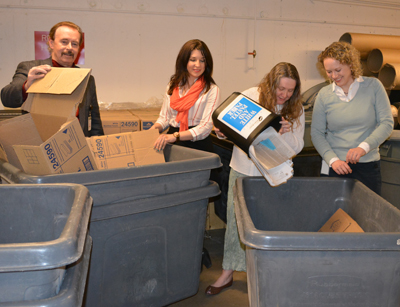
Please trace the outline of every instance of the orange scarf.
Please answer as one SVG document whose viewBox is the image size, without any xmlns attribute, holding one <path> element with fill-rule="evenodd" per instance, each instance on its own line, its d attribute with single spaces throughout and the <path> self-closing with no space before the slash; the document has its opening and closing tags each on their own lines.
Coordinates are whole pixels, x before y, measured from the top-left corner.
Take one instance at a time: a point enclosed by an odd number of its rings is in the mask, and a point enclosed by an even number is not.
<svg viewBox="0 0 400 307">
<path fill-rule="evenodd" d="M 175 121 L 179 123 L 180 121 L 180 132 L 188 130 L 188 118 L 189 110 L 195 103 L 198 99 L 200 94 L 205 86 L 204 78 L 203 76 L 196 81 L 189 90 L 183 97 L 179 97 L 179 87 L 175 88 L 170 98 L 170 105 L 172 109 L 178 111 Z"/>
</svg>

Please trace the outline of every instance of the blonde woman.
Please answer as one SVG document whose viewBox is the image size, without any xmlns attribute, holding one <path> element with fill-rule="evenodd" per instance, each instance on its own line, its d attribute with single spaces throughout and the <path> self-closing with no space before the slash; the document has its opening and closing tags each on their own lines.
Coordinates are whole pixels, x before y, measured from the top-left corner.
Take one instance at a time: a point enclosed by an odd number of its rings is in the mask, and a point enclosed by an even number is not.
<svg viewBox="0 0 400 307">
<path fill-rule="evenodd" d="M 361 76 L 362 72 L 359 52 L 350 44 L 343 42 L 334 42 L 319 55 L 318 62 L 324 69 L 332 84 L 321 89 L 315 101 L 311 127 L 312 143 L 323 159 L 329 166 L 329 177 L 353 178 L 359 180 L 376 193 L 381 194 L 380 156 L 378 148 L 393 131 L 393 117 L 391 113 L 390 103 L 386 92 L 380 81 L 376 78 Z"/>
</svg>

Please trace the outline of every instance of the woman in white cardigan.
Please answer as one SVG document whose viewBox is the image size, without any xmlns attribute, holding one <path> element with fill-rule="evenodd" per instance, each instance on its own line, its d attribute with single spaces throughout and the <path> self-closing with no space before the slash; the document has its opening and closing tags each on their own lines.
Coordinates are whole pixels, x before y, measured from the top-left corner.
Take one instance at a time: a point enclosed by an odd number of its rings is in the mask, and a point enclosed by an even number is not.
<svg viewBox="0 0 400 307">
<path fill-rule="evenodd" d="M 292 147 L 296 154 L 300 152 L 304 145 L 304 127 L 305 121 L 304 112 L 300 98 L 300 91 L 301 84 L 299 75 L 295 66 L 289 63 L 282 62 L 277 64 L 262 80 L 258 87 L 251 88 L 243 92 L 243 94 L 254 100 L 267 109 L 282 116 L 281 125 L 279 132 L 287 143 Z M 229 182 L 227 208 L 227 226 L 225 236 L 223 264 L 222 265 L 223 269 L 222 273 L 215 283 L 209 286 L 206 290 L 206 295 L 214 295 L 220 293 L 222 289 L 226 288 L 232 285 L 234 271 L 246 271 L 245 254 L 245 247 L 240 242 L 237 228 L 233 202 L 233 187 L 237 178 L 247 176 L 262 176 L 255 165 L 239 147 L 234 146 L 232 157 L 230 164 L 231 168 Z M 217 136 L 221 138 L 225 136 L 216 128 Z"/>
</svg>

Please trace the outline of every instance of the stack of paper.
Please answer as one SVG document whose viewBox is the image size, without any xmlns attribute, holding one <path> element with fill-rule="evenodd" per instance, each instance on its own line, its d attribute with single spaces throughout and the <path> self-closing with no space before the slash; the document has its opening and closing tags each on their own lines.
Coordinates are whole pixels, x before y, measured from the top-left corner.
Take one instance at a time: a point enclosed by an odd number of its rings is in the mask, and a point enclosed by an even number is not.
<svg viewBox="0 0 400 307">
<path fill-rule="evenodd" d="M 249 148 L 249 155 L 251 159 L 271 186 L 277 186 L 285 182 L 293 176 L 293 164 L 291 159 L 295 154 L 294 150 L 286 143 L 278 132 L 274 128 L 270 127 L 260 133 Z"/>
</svg>

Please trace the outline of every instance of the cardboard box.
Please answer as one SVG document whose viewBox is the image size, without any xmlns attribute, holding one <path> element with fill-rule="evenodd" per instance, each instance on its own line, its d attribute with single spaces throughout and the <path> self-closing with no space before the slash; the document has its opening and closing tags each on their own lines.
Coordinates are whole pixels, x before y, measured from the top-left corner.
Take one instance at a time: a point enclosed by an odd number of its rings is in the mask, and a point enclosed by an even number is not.
<svg viewBox="0 0 400 307">
<path fill-rule="evenodd" d="M 362 228 L 349 216 L 346 212 L 339 208 L 329 220 L 323 225 L 319 231 L 320 232 L 364 232 Z"/>
<path fill-rule="evenodd" d="M 156 108 L 158 109 L 145 109 L 131 110 L 131 113 L 138 117 L 140 120 L 140 129 L 143 130 L 147 130 L 151 128 L 149 127 L 152 127 L 159 117 L 160 109 Z"/>
<path fill-rule="evenodd" d="M 124 167 L 138 166 L 165 162 L 163 152 L 157 152 L 153 147 L 155 142 L 159 135 L 158 130 L 150 130 L 146 131 L 142 131 L 100 136 L 95 136 L 87 139 L 93 153 L 98 169 L 110 169 Z"/>
<path fill-rule="evenodd" d="M 140 119 L 136 116 L 127 110 L 114 110 L 106 111 L 102 110 L 104 111 L 100 111 L 100 114 L 105 135 L 115 134 L 129 132 L 140 131 Z"/>
<path fill-rule="evenodd" d="M 66 68 L 53 68 L 44 78 L 34 82 L 28 91 L 29 95 L 22 108 L 30 113 L 0 122 L 0 141 L 9 162 L 27 173 L 34 175 L 44 175 L 58 173 L 66 173 L 84 171 L 96 169 L 93 156 L 88 145 L 76 115 L 76 110 L 84 95 L 90 75 L 90 69 Z"/>
</svg>

